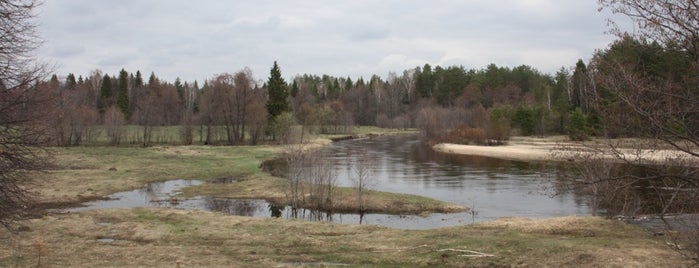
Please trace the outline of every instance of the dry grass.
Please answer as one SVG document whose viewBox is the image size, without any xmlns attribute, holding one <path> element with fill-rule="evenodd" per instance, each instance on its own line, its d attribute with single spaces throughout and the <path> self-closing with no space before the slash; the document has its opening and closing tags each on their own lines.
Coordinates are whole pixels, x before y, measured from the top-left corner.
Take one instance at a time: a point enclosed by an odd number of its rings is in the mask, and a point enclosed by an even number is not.
<svg viewBox="0 0 699 268">
<path fill-rule="evenodd" d="M 277 219 L 260 219 L 232 216 L 211 212 L 143 208 L 88 211 L 79 213 L 48 215 L 24 222 L 20 232 L 13 234 L 0 228 L 0 266 L 23 267 L 56 267 L 212 267 L 277 267 L 346 264 L 353 266 L 400 267 L 413 266 L 470 267 L 679 267 L 688 264 L 661 241 L 640 230 L 618 222 L 591 217 L 570 217 L 540 220 L 506 219 L 477 225 L 430 230 L 406 231 L 373 226 L 345 225 Z M 141 187 L 145 182 L 175 179 L 202 179 L 234 176 L 241 179 L 240 183 L 225 185 L 206 184 L 185 190 L 193 194 L 210 193 L 214 195 L 255 198 L 261 196 L 282 198 L 285 180 L 261 173 L 258 168 L 261 162 L 278 154 L 281 148 L 272 146 L 248 147 L 220 147 L 186 146 L 181 147 L 125 148 L 99 147 L 55 148 L 57 169 L 43 175 L 43 182 L 33 188 L 45 202 L 75 201 Z M 428 210 L 451 209 L 448 205 L 421 197 L 373 192 L 366 199 L 376 207 L 415 208 Z M 341 189 L 338 194 L 351 204 L 355 193 L 350 189 Z M 465 257 L 465 249 L 493 255 L 489 257 Z"/>
<path fill-rule="evenodd" d="M 423 267 L 428 266 L 457 267 L 679 267 L 687 264 L 664 244 L 642 231 L 618 222 L 591 217 L 536 220 L 509 219 L 478 225 L 431 230 L 409 231 L 372 226 L 346 225 L 274 219 L 260 219 L 232 216 L 209 212 L 165 209 L 118 209 L 49 216 L 27 222 L 25 231 L 13 236 L 0 230 L 0 239 L 11 242 L 0 244 L 0 266 L 35 267 L 38 258 L 35 243 L 39 237 L 44 245 L 41 257 L 42 267 L 175 267 L 178 262 L 184 267 L 280 267 L 322 264 L 347 264 L 352 266 L 403 267 Z M 465 249 L 492 255 L 488 257 L 466 257 Z"/>
</svg>

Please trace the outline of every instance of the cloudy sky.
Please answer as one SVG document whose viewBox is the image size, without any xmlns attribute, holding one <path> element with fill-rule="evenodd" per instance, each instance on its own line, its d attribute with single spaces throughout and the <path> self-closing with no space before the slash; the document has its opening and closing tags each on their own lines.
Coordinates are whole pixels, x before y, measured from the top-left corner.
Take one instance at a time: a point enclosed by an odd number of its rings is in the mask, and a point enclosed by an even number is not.
<svg viewBox="0 0 699 268">
<path fill-rule="evenodd" d="M 465 0 L 455 1 L 429 0 L 278 1 L 256 0 L 208 0 L 202 1 L 180 0 L 46 0 L 38 10 L 39 30 L 46 43 L 38 52 L 41 58 L 55 64 L 59 75 L 70 73 L 85 75 L 95 68 L 114 75 L 122 68 L 132 72 L 139 70 L 145 74 L 154 72 L 161 78 L 172 82 L 177 76 L 187 81 L 207 79 L 218 73 L 235 72 L 249 66 L 257 79 L 266 80 L 273 61 L 278 60 L 285 78 L 304 73 L 367 78 L 374 74 L 386 77 L 389 72 L 398 72 L 428 63 L 441 66 L 461 65 L 467 68 L 482 68 L 491 63 L 503 66 L 529 65 L 546 73 L 553 73 L 562 67 L 572 66 L 579 58 L 588 59 L 596 49 L 604 48 L 615 38 L 606 33 L 609 14 L 598 12 L 597 0 Z"/>
</svg>

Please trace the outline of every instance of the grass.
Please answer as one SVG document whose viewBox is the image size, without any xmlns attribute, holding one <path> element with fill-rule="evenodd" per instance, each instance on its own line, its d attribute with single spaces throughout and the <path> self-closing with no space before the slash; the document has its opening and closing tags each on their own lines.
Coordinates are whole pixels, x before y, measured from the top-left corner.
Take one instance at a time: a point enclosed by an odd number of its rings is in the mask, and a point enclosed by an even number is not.
<svg viewBox="0 0 699 268">
<path fill-rule="evenodd" d="M 36 267 L 39 259 L 44 267 L 195 267 L 252 267 L 327 266 L 335 264 L 369 267 L 422 267 L 429 266 L 452 267 L 681 267 L 689 264 L 661 240 L 640 229 L 619 222 L 593 217 L 569 217 L 538 220 L 506 219 L 475 225 L 428 230 L 401 230 L 365 225 L 347 225 L 278 219 L 262 219 L 233 216 L 212 212 L 149 208 L 86 211 L 66 214 L 50 214 L 23 222 L 19 232 L 0 231 L 0 267 Z M 185 194 L 208 194 L 233 197 L 281 196 L 286 181 L 258 171 L 260 163 L 277 155 L 281 149 L 275 146 L 210 147 L 206 146 L 158 146 L 149 148 L 93 147 L 54 148 L 56 169 L 45 174 L 33 188 L 43 202 L 73 202 L 141 187 L 147 182 L 175 179 L 202 179 L 234 176 L 241 180 L 236 184 L 222 185 L 204 184 L 198 187 L 186 188 Z M 450 205 L 424 197 L 376 192 L 369 192 L 366 202 L 378 210 L 402 208 L 414 211 L 425 210 L 450 209 Z M 343 187 L 337 194 L 346 202 L 353 203 L 354 191 Z M 485 253 L 488 257 L 465 257 L 465 249 Z"/>
<path fill-rule="evenodd" d="M 265 160 L 272 159 L 284 150 L 284 146 L 193 146 L 158 146 L 146 148 L 132 147 L 69 147 L 53 148 L 56 169 L 40 180 L 35 190 L 43 203 L 65 203 L 76 202 L 103 197 L 112 193 L 140 188 L 146 183 L 176 179 L 193 179 L 206 180 L 223 177 L 235 177 L 239 182 L 232 184 L 205 184 L 183 189 L 183 195 L 187 197 L 203 195 L 226 198 L 263 199 L 279 204 L 285 204 L 287 180 L 269 175 L 260 170 L 260 164 Z M 410 195 L 373 192 L 367 194 L 365 206 L 369 212 L 395 214 L 421 214 L 433 212 L 452 212 L 465 211 L 467 208 L 432 199 Z M 334 208 L 336 212 L 351 212 L 358 211 L 356 197 L 352 188 L 338 188 Z M 375 133 L 401 133 L 396 131 L 365 127 L 357 128 L 359 135 L 379 135 Z M 325 142 L 321 140 L 311 146 L 322 146 Z"/>
<path fill-rule="evenodd" d="M 649 234 L 620 222 L 591 217 L 570 217 L 539 220 L 507 219 L 477 225 L 430 230 L 401 230 L 365 225 L 347 225 L 274 219 L 259 219 L 224 215 L 213 212 L 139 208 L 90 211 L 70 214 L 48 216 L 27 222 L 28 231 L 13 235 L 0 230 L 0 239 L 9 242 L 0 244 L 0 266 L 13 266 L 24 267 L 36 265 L 37 256 L 32 243 L 38 236 L 47 245 L 40 260 L 48 267 L 174 267 L 179 263 L 184 267 L 262 267 L 313 266 L 336 264 L 369 267 L 425 267 L 429 266 L 452 267 L 563 267 L 677 267 L 687 265 L 681 258 Z M 466 257 L 466 249 L 486 254 L 489 257 Z"/>
<path fill-rule="evenodd" d="M 86 198 L 103 196 L 116 192 L 140 188 L 147 182 L 162 181 L 176 179 L 208 179 L 220 177 L 243 176 L 260 173 L 258 167 L 261 162 L 278 154 L 279 148 L 270 146 L 247 146 L 225 147 L 197 146 L 158 146 L 146 148 L 126 147 L 82 147 L 52 148 L 54 164 L 57 168 L 37 180 L 38 185 L 35 189 L 42 202 L 75 202 Z"/>
</svg>

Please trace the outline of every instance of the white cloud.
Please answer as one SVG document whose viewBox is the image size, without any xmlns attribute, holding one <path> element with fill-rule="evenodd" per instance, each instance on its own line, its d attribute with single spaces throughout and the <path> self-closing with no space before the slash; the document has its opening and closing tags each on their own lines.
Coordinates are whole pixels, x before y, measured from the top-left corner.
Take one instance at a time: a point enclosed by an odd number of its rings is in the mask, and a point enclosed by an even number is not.
<svg viewBox="0 0 699 268">
<path fill-rule="evenodd" d="M 237 71 L 249 65 L 258 79 L 265 79 L 274 60 L 278 60 L 285 77 L 306 73 L 356 77 L 388 74 L 428 63 L 435 65 L 462 65 L 467 68 L 483 68 L 489 63 L 513 65 L 527 64 L 544 72 L 554 72 L 563 66 L 570 66 L 579 58 L 588 58 L 595 50 L 603 47 L 614 38 L 604 34 L 606 27 L 605 15 L 597 13 L 596 2 L 575 0 L 431 1 L 408 0 L 404 1 L 228 1 L 224 0 L 196 2 L 181 0 L 101 1 L 91 0 L 46 0 L 40 11 L 40 30 L 46 41 L 45 47 L 40 50 L 40 57 L 52 59 L 59 65 L 59 74 L 67 73 L 86 74 L 96 67 L 108 73 L 115 73 L 123 67 L 130 71 L 154 72 L 166 81 L 179 77 L 188 80 L 209 78 L 217 73 Z"/>
</svg>

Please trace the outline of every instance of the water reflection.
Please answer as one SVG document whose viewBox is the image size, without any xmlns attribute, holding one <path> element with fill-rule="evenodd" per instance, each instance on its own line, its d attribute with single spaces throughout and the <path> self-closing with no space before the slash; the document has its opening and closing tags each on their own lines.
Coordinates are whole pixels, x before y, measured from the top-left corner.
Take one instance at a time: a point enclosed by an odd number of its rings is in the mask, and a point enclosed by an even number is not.
<svg viewBox="0 0 699 268">
<path fill-rule="evenodd" d="M 203 181 L 195 180 L 171 180 L 171 181 L 147 183 L 143 188 L 131 191 L 120 192 L 107 196 L 106 200 L 99 200 L 84 203 L 82 207 L 69 209 L 66 211 L 78 211 L 95 209 L 118 208 L 151 207 L 179 207 L 183 206 L 180 199 L 176 197 L 182 188 L 197 185 L 204 183 Z"/>
<path fill-rule="evenodd" d="M 86 203 L 86 207 L 72 210 L 111 208 L 142 207 L 150 206 L 217 211 L 233 215 L 283 218 L 358 224 L 372 224 L 407 229 L 427 229 L 474 223 L 504 217 L 521 217 L 536 218 L 573 215 L 589 215 L 591 211 L 586 196 L 574 193 L 561 194 L 551 198 L 543 189 L 547 188 L 556 189 L 557 171 L 542 164 L 535 164 L 479 157 L 441 154 L 421 145 L 416 137 L 402 136 L 338 142 L 332 144 L 325 148 L 325 154 L 332 164 L 339 186 L 354 186 L 352 178 L 357 164 L 364 164 L 371 170 L 371 190 L 421 195 L 470 207 L 472 211 L 463 213 L 443 214 L 433 214 L 426 217 L 416 216 L 377 214 L 330 214 L 318 211 L 280 206 L 261 200 L 236 200 L 206 197 L 198 197 L 190 199 L 179 199 L 175 196 L 182 187 L 204 183 L 200 181 L 179 180 L 145 185 L 144 189 L 114 194 L 109 200 Z M 235 179 L 224 178 L 212 182 L 225 183 L 235 183 Z M 282 171 L 281 165 L 277 162 L 270 170 Z"/>
<path fill-rule="evenodd" d="M 403 136 L 401 137 L 384 137 L 362 140 L 337 142 L 328 147 L 337 168 L 338 179 L 340 186 L 353 186 L 351 178 L 353 166 L 359 162 L 355 153 L 362 150 L 380 160 L 371 162 L 370 166 L 374 180 L 374 190 L 421 195 L 474 208 L 475 212 L 462 213 L 440 218 L 455 225 L 464 221 L 473 222 L 487 221 L 501 217 L 524 217 L 535 218 L 570 215 L 589 215 L 591 211 L 586 197 L 577 193 L 566 193 L 554 196 L 546 190 L 555 188 L 551 183 L 558 181 L 556 167 L 550 167 L 543 163 L 532 163 L 504 160 L 475 156 L 452 155 L 435 152 L 430 148 L 421 144 L 416 137 Z"/>
</svg>

